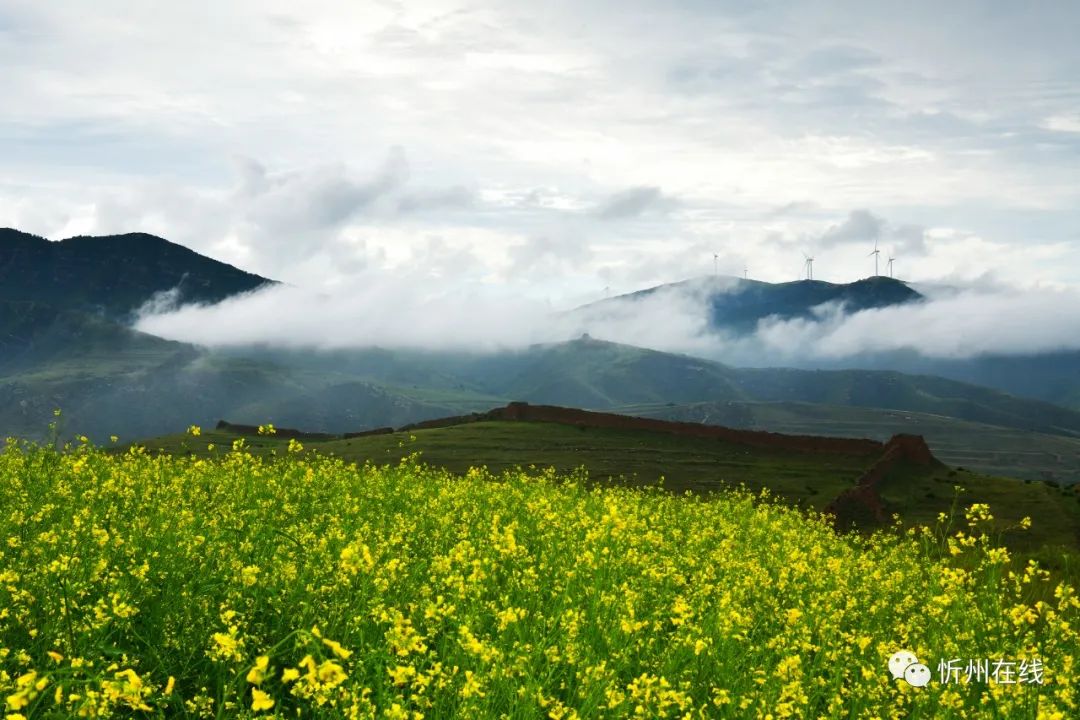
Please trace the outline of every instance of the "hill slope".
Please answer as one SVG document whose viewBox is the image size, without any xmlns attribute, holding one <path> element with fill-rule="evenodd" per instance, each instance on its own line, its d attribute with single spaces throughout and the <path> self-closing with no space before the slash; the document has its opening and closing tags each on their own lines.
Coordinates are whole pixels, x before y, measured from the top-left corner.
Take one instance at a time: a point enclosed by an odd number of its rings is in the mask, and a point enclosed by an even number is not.
<svg viewBox="0 0 1080 720">
<path fill-rule="evenodd" d="M 738 441 L 635 428 L 593 427 L 555 422 L 531 422 L 482 419 L 380 435 L 321 441 L 303 441 L 305 448 L 353 462 L 395 463 L 416 450 L 425 462 L 459 473 L 480 465 L 497 472 L 532 465 L 570 471 L 584 466 L 595 480 L 607 483 L 652 485 L 664 477 L 664 486 L 674 491 L 709 492 L 743 485 L 755 492 L 766 489 L 790 503 L 821 511 L 873 466 L 879 454 L 835 453 L 748 445 Z M 991 502 L 1009 542 L 1019 548 L 1080 547 L 1080 498 L 1074 489 L 1063 491 L 1045 484 L 951 470 L 937 463 L 923 467 L 901 465 L 881 488 L 888 514 L 895 512 L 910 522 L 932 522 L 939 512 L 949 512 L 958 483 L 966 489 L 961 495 L 963 503 Z M 226 452 L 238 435 L 227 431 L 204 431 L 198 439 L 182 434 L 154 438 L 137 443 L 151 450 L 179 454 L 217 455 Z M 248 436 L 248 446 L 257 454 L 281 453 L 289 441 L 268 436 Z M 1021 533 L 1012 528 L 1026 515 L 1037 521 L 1032 533 Z"/>
<path fill-rule="evenodd" d="M 1046 403 L 1014 397 L 993 390 L 936 377 L 909 375 L 888 371 L 835 370 L 822 371 L 781 368 L 735 368 L 707 360 L 596 340 L 586 336 L 574 341 L 533 347 L 526 351 L 477 358 L 475 368 L 458 358 L 456 371 L 470 385 L 492 395 L 538 403 L 563 404 L 596 409 L 655 402 L 775 401 L 821 403 L 839 406 L 870 407 L 944 415 L 970 421 L 1080 438 L 1080 413 Z"/>
<path fill-rule="evenodd" d="M 56 242 L 11 229 L 0 229 L 0 300 L 33 301 L 63 309 L 99 313 L 111 318 L 125 318 L 156 294 L 177 288 L 180 302 L 214 303 L 235 294 L 255 289 L 271 281 L 201 255 L 187 248 L 152 235 L 141 233 L 95 237 L 79 236 Z"/>
<path fill-rule="evenodd" d="M 1045 434 L 967 421 L 945 416 L 909 411 L 793 402 L 722 401 L 681 405 L 655 404 L 630 405 L 616 408 L 616 412 L 660 419 L 723 425 L 729 427 L 797 434 L 813 434 L 842 437 L 862 436 L 881 441 L 899 433 L 917 433 L 923 436 L 935 455 L 944 462 L 986 474 L 1036 480 L 1050 480 L 1065 484 L 1080 483 L 1080 438 Z"/>
<path fill-rule="evenodd" d="M 99 316 L 72 310 L 64 310 L 38 302 L 0 300 L 0 374 L 7 374 L 22 369 L 42 370 L 47 364 L 65 360 L 78 359 L 87 363 L 98 357 L 111 356 L 130 365 L 178 351 L 184 345 L 139 332 Z"/>
</svg>

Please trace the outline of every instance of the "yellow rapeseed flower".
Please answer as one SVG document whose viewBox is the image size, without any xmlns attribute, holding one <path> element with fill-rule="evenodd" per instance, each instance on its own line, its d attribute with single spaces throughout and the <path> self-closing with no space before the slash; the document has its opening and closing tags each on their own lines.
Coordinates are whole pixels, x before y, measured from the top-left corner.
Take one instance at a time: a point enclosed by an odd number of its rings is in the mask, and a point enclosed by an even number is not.
<svg viewBox="0 0 1080 720">
<path fill-rule="evenodd" d="M 251 709 L 256 712 L 272 709 L 276 702 L 265 692 L 257 688 L 252 688 L 252 698 Z"/>
<path fill-rule="evenodd" d="M 262 655 L 257 657 L 255 663 L 248 673 L 246 677 L 247 682 L 256 685 L 261 684 L 268 675 L 269 661 L 269 656 Z"/>
<path fill-rule="evenodd" d="M 343 647 L 340 643 L 326 638 L 322 639 L 323 644 L 330 648 L 338 658 L 347 659 L 352 655 L 352 652 Z"/>
</svg>

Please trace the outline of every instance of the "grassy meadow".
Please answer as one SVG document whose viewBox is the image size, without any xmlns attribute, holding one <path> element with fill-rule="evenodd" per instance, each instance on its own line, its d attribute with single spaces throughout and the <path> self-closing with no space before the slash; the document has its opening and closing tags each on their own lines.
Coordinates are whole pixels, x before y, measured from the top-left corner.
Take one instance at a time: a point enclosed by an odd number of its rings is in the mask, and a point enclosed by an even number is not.
<svg viewBox="0 0 1080 720">
<path fill-rule="evenodd" d="M 823 517 L 747 491 L 724 491 L 705 496 L 587 482 L 583 471 L 472 469 L 458 475 L 406 454 L 388 463 L 356 462 L 277 441 L 273 454 L 252 454 L 241 439 L 203 456 L 100 451 L 85 444 L 63 452 L 10 441 L 0 455 L 0 691 L 6 719 L 86 717 L 565 718 L 1071 718 L 1080 715 L 1076 664 L 1080 654 L 1080 600 L 1068 584 L 1045 589 L 1046 573 L 1033 564 L 1013 571 L 1007 552 L 986 538 L 993 510 L 981 505 L 948 513 L 932 528 L 838 536 Z M 1043 684 L 937 683 L 937 661 L 954 658 L 1041 659 Z M 891 678 L 886 662 L 897 650 L 909 650 L 930 667 L 936 681 L 921 689 Z M 188 445 L 205 447 L 214 439 L 192 433 Z"/>
<path fill-rule="evenodd" d="M 703 494 L 745 488 L 756 495 L 764 489 L 791 505 L 819 511 L 857 479 L 877 458 L 811 453 L 755 447 L 709 438 L 688 437 L 637 429 L 584 428 L 558 423 L 490 421 L 388 434 L 304 443 L 307 450 L 357 463 L 395 464 L 413 452 L 420 452 L 424 462 L 463 476 L 473 466 L 482 466 L 496 474 L 531 465 L 567 473 L 586 467 L 591 483 L 648 486 L 661 480 L 670 491 Z M 1043 564 L 1076 579 L 1080 561 L 1080 496 L 1076 486 L 1056 487 L 1046 483 L 982 474 L 940 466 L 925 468 L 908 466 L 893 472 L 882 488 L 889 514 L 899 514 L 907 523 L 932 523 L 941 512 L 949 512 L 958 495 L 961 504 L 988 503 L 997 518 L 992 532 L 1020 555 L 1036 554 Z M 219 458 L 229 453 L 237 433 L 204 429 L 199 442 L 182 433 L 140 441 L 149 451 Z M 244 438 L 250 452 L 260 457 L 285 452 L 289 441 L 273 435 L 252 435 Z M 1021 518 L 1028 516 L 1039 521 L 1028 530 L 1016 530 Z M 122 451 L 131 446 L 116 445 L 110 451 Z"/>
</svg>

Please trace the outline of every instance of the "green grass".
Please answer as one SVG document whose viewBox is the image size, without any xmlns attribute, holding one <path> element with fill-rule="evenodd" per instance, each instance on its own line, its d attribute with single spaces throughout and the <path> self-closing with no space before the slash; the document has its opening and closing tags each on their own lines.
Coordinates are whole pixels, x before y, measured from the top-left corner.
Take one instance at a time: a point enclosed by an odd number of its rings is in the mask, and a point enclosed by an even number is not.
<svg viewBox="0 0 1080 720">
<path fill-rule="evenodd" d="M 753 492 L 767 488 L 788 500 L 819 508 L 847 486 L 872 463 L 873 458 L 766 450 L 714 439 L 689 438 L 648 431 L 577 427 L 554 423 L 525 423 L 493 421 L 398 433 L 304 444 L 309 448 L 353 462 L 397 462 L 410 453 L 419 452 L 424 462 L 461 474 L 471 467 L 483 466 L 494 472 L 532 465 L 564 472 L 586 467 L 592 480 L 654 486 L 663 477 L 665 487 L 673 491 L 707 492 L 744 486 Z M 206 456 L 206 445 L 213 443 L 218 454 L 228 451 L 237 436 L 228 432 L 206 431 L 197 440 L 182 434 L 142 441 L 138 445 L 175 454 L 190 451 Z M 288 441 L 264 436 L 245 438 L 255 454 L 279 453 Z"/>
<path fill-rule="evenodd" d="M 495 472 L 532 465 L 564 472 L 584 467 L 594 482 L 653 486 L 662 476 L 667 490 L 705 493 L 742 486 L 756 493 L 766 488 L 789 504 L 820 510 L 861 475 L 876 458 L 769 450 L 713 439 L 691 438 L 650 431 L 578 427 L 553 423 L 480 422 L 440 428 L 306 444 L 307 448 L 351 462 L 396 463 L 410 453 L 419 452 L 424 462 L 463 475 L 470 467 L 483 466 Z M 1080 550 L 1080 501 L 1074 489 L 1063 491 L 1050 485 L 937 467 L 929 470 L 909 468 L 895 472 L 883 490 L 888 509 L 910 523 L 931 522 L 957 499 L 955 485 L 965 488 L 958 498 L 964 503 L 989 502 L 999 517 L 998 527 L 1012 547 L 1025 553 L 1045 552 L 1059 569 L 1069 563 L 1060 554 Z M 215 454 L 227 453 L 237 435 L 206 430 L 200 439 L 175 434 L 138 443 L 151 450 L 179 454 L 193 452 L 206 457 L 208 444 L 215 444 Z M 255 454 L 283 453 L 288 441 L 264 436 L 244 438 Z M 1029 515 L 1036 523 L 1031 530 L 1021 534 L 1008 530 Z"/>
<path fill-rule="evenodd" d="M 936 456 L 947 464 L 964 467 L 984 474 L 1073 483 L 1080 482 L 1080 439 L 979 423 L 940 415 L 908 411 L 809 403 L 732 401 L 685 404 L 641 404 L 616 408 L 619 413 L 655 418 L 716 424 L 739 428 L 768 430 L 782 433 L 869 438 L 885 442 L 896 433 L 915 433 L 923 436 Z"/>
</svg>

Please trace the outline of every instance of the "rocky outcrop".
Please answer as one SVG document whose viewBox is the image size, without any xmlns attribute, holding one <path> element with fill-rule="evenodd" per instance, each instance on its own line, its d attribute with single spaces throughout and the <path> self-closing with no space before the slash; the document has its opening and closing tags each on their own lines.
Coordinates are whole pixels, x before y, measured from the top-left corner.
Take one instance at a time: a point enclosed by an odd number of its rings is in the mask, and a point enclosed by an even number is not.
<svg viewBox="0 0 1080 720">
<path fill-rule="evenodd" d="M 934 457 L 922 436 L 907 434 L 899 434 L 892 437 L 885 445 L 881 456 L 858 480 L 853 487 L 840 493 L 825 509 L 826 513 L 833 515 L 835 524 L 838 528 L 863 527 L 886 522 L 888 518 L 884 502 L 880 493 L 881 484 L 896 467 L 902 464 L 930 467 L 941 464 Z"/>
</svg>

